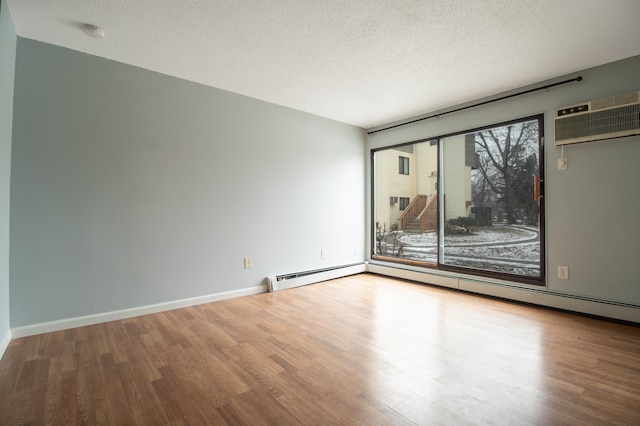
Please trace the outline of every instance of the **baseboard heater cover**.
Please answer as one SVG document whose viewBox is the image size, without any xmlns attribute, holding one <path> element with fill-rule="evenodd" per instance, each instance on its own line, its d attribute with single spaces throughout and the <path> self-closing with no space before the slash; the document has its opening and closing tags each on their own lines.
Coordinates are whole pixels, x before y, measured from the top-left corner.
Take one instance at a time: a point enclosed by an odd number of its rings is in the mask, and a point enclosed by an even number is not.
<svg viewBox="0 0 640 426">
<path fill-rule="evenodd" d="M 328 280 L 366 272 L 366 264 L 364 262 L 354 264 L 338 266 L 320 269 L 277 275 L 271 275 L 266 278 L 266 283 L 268 292 L 273 292 L 281 290 L 293 288 Z"/>
</svg>

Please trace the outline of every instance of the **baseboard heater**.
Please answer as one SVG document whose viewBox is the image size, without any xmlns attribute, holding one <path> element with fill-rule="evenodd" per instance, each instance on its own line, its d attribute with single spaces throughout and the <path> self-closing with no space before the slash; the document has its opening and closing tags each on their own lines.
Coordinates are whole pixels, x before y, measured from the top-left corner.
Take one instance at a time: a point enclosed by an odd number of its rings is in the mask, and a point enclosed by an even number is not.
<svg viewBox="0 0 640 426">
<path fill-rule="evenodd" d="M 354 264 L 338 266 L 320 269 L 277 275 L 267 276 L 266 283 L 268 292 L 272 292 L 306 285 L 328 280 L 361 273 L 366 272 L 366 264 L 363 262 Z"/>
</svg>

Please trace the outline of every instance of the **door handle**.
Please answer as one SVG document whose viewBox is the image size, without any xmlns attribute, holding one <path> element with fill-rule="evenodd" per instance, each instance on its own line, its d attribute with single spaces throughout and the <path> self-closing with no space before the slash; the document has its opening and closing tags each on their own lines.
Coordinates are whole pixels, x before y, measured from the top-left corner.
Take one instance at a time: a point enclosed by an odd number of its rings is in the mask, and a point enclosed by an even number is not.
<svg viewBox="0 0 640 426">
<path fill-rule="evenodd" d="M 541 183 L 542 181 L 537 175 L 533 177 L 534 191 L 534 201 L 539 201 L 542 196 L 541 191 Z"/>
</svg>

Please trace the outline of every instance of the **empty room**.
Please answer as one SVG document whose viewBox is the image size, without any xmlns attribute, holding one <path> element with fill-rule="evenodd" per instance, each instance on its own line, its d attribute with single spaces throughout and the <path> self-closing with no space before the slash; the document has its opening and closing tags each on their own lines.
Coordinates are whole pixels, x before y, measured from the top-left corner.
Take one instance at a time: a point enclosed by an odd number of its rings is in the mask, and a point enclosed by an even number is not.
<svg viewBox="0 0 640 426">
<path fill-rule="evenodd" d="M 0 425 L 189 425 L 334 425 L 640 425 L 640 280 L 638 274 L 640 147 L 640 6 L 636 0 L 588 1 L 292 1 L 160 1 L 0 0 Z"/>
</svg>

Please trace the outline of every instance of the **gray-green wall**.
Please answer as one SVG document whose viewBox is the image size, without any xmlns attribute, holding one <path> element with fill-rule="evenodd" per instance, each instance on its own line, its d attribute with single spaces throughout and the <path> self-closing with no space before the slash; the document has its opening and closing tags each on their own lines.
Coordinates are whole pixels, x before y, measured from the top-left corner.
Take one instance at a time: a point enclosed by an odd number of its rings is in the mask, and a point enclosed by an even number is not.
<svg viewBox="0 0 640 426">
<path fill-rule="evenodd" d="M 640 281 L 638 277 L 637 258 L 640 239 L 640 225 L 638 221 L 640 206 L 638 187 L 640 180 L 640 137 L 633 137 L 565 146 L 564 154 L 568 159 L 569 169 L 561 172 L 556 167 L 561 148 L 554 147 L 554 108 L 640 90 L 640 56 L 519 89 L 524 90 L 582 75 L 583 82 L 573 83 L 421 122 L 368 136 L 367 149 L 375 148 L 442 135 L 541 113 L 545 114 L 546 151 L 545 155 L 547 286 L 548 292 L 640 305 Z M 560 281 L 557 277 L 557 265 L 569 265 L 570 279 Z"/>
<path fill-rule="evenodd" d="M 14 81 L 14 77 L 16 50 L 16 35 L 6 2 L 4 0 L 0 5 L 0 357 L 4 346 L 8 344 L 10 325 L 10 316 L 9 255 L 10 239 L 9 235 L 10 227 L 10 184 L 12 128 Z"/>
<path fill-rule="evenodd" d="M 279 106 L 39 42 L 18 38 L 16 67 L 11 192 L 11 328 L 259 286 L 266 276 L 364 261 L 364 134 L 362 129 Z M 243 269 L 243 257 L 253 257 L 253 269 Z M 328 257 L 321 260 L 320 249 L 327 249 Z"/>
</svg>

